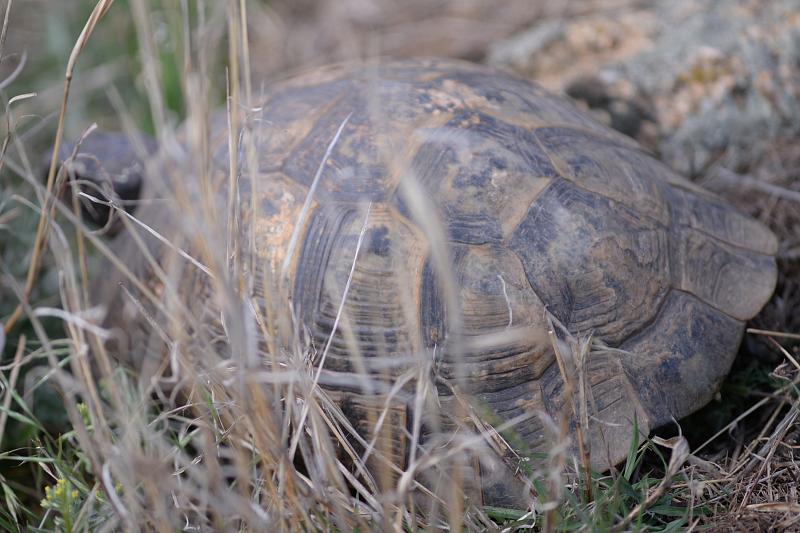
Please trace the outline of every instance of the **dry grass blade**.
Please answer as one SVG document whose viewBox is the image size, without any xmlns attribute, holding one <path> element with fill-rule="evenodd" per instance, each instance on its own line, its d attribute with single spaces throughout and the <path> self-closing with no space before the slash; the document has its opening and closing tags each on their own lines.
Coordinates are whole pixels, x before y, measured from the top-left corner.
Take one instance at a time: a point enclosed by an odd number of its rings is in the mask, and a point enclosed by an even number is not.
<svg viewBox="0 0 800 533">
<path fill-rule="evenodd" d="M 66 69 L 62 99 L 55 139 L 46 184 L 46 194 L 44 198 L 44 207 L 41 212 L 32 249 L 32 255 L 23 292 L 23 299 L 27 300 L 33 288 L 39 269 L 52 208 L 54 186 L 61 144 L 63 139 L 64 125 L 71 84 L 74 72 L 75 65 L 81 53 L 98 23 L 110 8 L 114 0 L 100 0 L 96 5 L 75 44 L 70 55 Z M 23 314 L 23 305 L 21 302 L 16 308 L 4 326 L 5 331 L 9 332 Z"/>
<path fill-rule="evenodd" d="M 800 362 L 785 348 L 772 338 L 770 336 L 768 339 L 775 348 L 784 355 L 789 362 L 793 365 L 795 369 L 800 370 Z"/>
<path fill-rule="evenodd" d="M 568 425 L 571 418 L 575 416 L 576 412 L 574 401 L 571 370 L 567 366 L 567 362 L 562 353 L 562 343 L 556 334 L 553 322 L 555 318 L 548 315 L 548 334 L 564 385 L 563 393 L 564 397 L 561 416 L 559 422 L 559 442 L 567 442 L 569 433 Z M 556 454 L 551 451 L 551 462 L 549 474 L 548 501 L 545 507 L 544 530 L 549 533 L 555 531 L 558 507 L 562 496 L 561 488 L 563 484 L 562 475 L 566 460 L 566 450 Z"/>
<path fill-rule="evenodd" d="M 13 72 L 9 74 L 6 78 L 0 81 L 0 90 L 4 90 L 14 82 L 19 76 L 22 72 L 27 62 L 27 54 L 23 53 L 20 58 Z"/>
<path fill-rule="evenodd" d="M 747 475 L 758 463 L 761 463 L 755 478 L 760 478 L 764 470 L 770 462 L 772 457 L 776 450 L 779 443 L 782 441 L 790 427 L 794 424 L 800 414 L 800 410 L 797 404 L 793 404 L 789 411 L 775 429 L 769 439 L 743 470 L 743 475 Z M 756 484 L 750 484 L 742 499 L 740 509 L 746 507 L 755 485 Z"/>
<path fill-rule="evenodd" d="M 747 328 L 747 333 L 766 336 L 782 338 L 797 340 L 800 340 L 800 334 L 791 333 L 774 331 L 751 328 Z"/>
<path fill-rule="evenodd" d="M 800 514 L 800 504 L 792 502 L 764 502 L 766 503 L 751 504 L 747 505 L 747 509 L 760 512 L 790 513 L 796 513 Z"/>
<path fill-rule="evenodd" d="M 214 278 L 214 275 L 210 268 L 198 260 L 190 254 L 177 246 L 155 230 L 113 202 L 109 201 L 105 201 L 84 192 L 80 192 L 79 195 L 94 203 L 106 206 L 114 210 L 121 216 L 123 216 L 143 229 L 160 242 L 185 259 L 209 277 Z"/>
<path fill-rule="evenodd" d="M 171 130 L 166 127 L 166 116 L 158 71 L 157 50 L 148 8 L 143 0 L 132 0 L 131 7 L 136 27 L 144 71 L 144 80 L 157 137 L 162 140 L 163 136 Z"/>
<path fill-rule="evenodd" d="M 8 0 L 5 10 L 4 14 L 2 27 L 2 31 L 0 31 L 0 61 L 3 57 L 3 53 L 6 41 L 11 9 L 14 0 Z"/>
<path fill-rule="evenodd" d="M 232 280 L 238 280 L 241 272 L 241 267 L 240 263 L 242 254 L 241 245 L 239 241 L 240 230 L 238 226 L 241 218 L 240 214 L 239 191 L 240 167 L 239 163 L 242 126 L 241 115 L 240 47 L 241 39 L 240 23 L 243 15 L 239 13 L 240 4 L 235 0 L 229 0 L 228 7 L 228 25 L 229 45 L 227 86 L 228 90 L 227 106 L 228 132 L 228 156 L 229 160 L 227 224 L 228 228 L 226 235 L 227 261 L 232 263 L 231 276 Z"/>
<path fill-rule="evenodd" d="M 41 307 L 37 307 L 34 311 L 34 315 L 38 317 L 55 317 L 61 319 L 65 324 L 69 324 L 95 335 L 104 340 L 106 340 L 111 337 L 110 332 L 95 325 L 91 319 L 57 308 Z"/>
<path fill-rule="evenodd" d="M 3 410 L 0 414 L 0 442 L 2 442 L 12 398 L 12 394 L 15 388 L 22 364 L 22 358 L 27 344 L 25 335 L 21 335 L 18 341 L 18 345 L 15 354 L 3 400 Z M 3 343 L 0 341 L 0 354 L 3 350 Z"/>
<path fill-rule="evenodd" d="M 13 133 L 15 129 L 11 107 L 13 103 L 36 96 L 36 93 L 26 93 L 28 94 L 18 95 L 10 99 L 6 106 L 6 122 L 7 132 L 2 145 L 0 148 L 0 171 L 2 171 L 6 157 L 7 150 Z"/>
<path fill-rule="evenodd" d="M 70 478 L 82 482 L 80 519 L 103 521 L 73 530 L 327 530 L 597 530 L 674 529 L 704 522 L 709 507 L 765 513 L 798 513 L 796 497 L 773 485 L 795 473 L 796 395 L 789 383 L 753 408 L 764 430 L 719 465 L 691 456 L 685 440 L 657 441 L 673 449 L 668 466 L 655 465 L 651 444 L 640 431 L 629 445 L 625 469 L 605 475 L 591 471 L 591 459 L 612 458 L 606 428 L 619 425 L 601 416 L 615 386 L 596 379 L 607 357 L 635 357 L 552 322 L 531 339 L 525 267 L 516 276 L 468 267 L 464 250 L 496 255 L 494 245 L 455 243 L 454 220 L 463 206 L 442 206 L 423 171 L 422 147 L 451 149 L 460 168 L 478 168 L 472 137 L 461 127 L 397 128 L 399 113 L 392 100 L 406 84 L 381 85 L 386 66 L 378 59 L 366 59 L 366 107 L 325 108 L 325 91 L 310 91 L 312 102 L 284 107 L 281 85 L 260 99 L 251 83 L 249 46 L 276 29 L 257 18 L 262 12 L 305 11 L 292 0 L 249 2 L 245 0 L 131 0 L 123 13 L 137 57 L 119 63 L 141 65 L 143 85 L 106 91 L 124 132 L 133 140 L 137 121 L 157 132 L 158 152 L 138 154 L 150 182 L 139 201 L 106 201 L 96 193 L 77 193 L 110 209 L 127 234 L 112 243 L 83 223 L 79 211 L 53 198 L 67 174 L 50 171 L 47 188 L 28 171 L 22 177 L 39 198 L 31 217 L 39 218 L 36 283 L 47 283 L 52 255 L 64 311 L 34 296 L 26 295 L 19 272 L 9 280 L 44 347 L 20 353 L 3 369 L 20 388 L 27 363 L 48 357 L 74 428 L 62 441 L 81 461 L 38 465 L 49 479 Z M 403 235 L 413 228 L 414 248 L 393 237 L 385 256 L 381 234 L 396 219 L 398 203 L 329 191 L 326 180 L 349 179 L 350 154 L 358 165 L 376 155 L 403 210 Z M 118 282 L 87 294 L 85 239 Z M 81 0 L 96 9 L 70 59 L 89 63 L 89 35 L 112 2 Z M 295 172 L 274 172 L 303 142 L 312 139 L 315 156 Z M 293 204 L 277 225 L 271 218 L 274 190 L 291 193 Z M 8 392 L 0 390 L 0 436 L 18 407 Z M 342 236 L 312 249 L 311 237 L 317 224 Z M 347 205 L 346 226 L 327 220 L 330 201 Z M 85 72 L 73 82 L 68 113 L 78 113 Z M 56 323 L 68 338 L 48 341 L 41 323 Z M 253 48 L 254 74 L 270 61 L 264 48 Z M 749 333 L 800 341 L 800 334 L 751 329 Z M 63 221 L 79 233 L 77 252 L 59 224 Z M 0 225 L 27 210 L 10 211 L 0 202 Z M 149 357 L 159 367 L 152 373 L 139 371 L 138 361 Z M 8 152 L 21 146 L 25 134 L 7 138 Z M 130 357 L 134 372 L 127 374 L 114 360 Z M 0 156 L 0 168 L 31 168 Z M 268 150 L 286 134 L 292 149 Z M 265 225 L 281 231 L 280 239 L 263 238 Z M 778 348 L 796 368 L 800 364 L 791 349 Z M 523 373 L 501 369 L 523 359 Z M 503 361 L 474 364 L 489 352 Z M 40 530 L 58 519 L 47 509 Z M 64 372 L 66 365 L 88 364 L 82 372 Z M 368 132 L 370 149 L 352 139 Z M 742 502 L 748 482 L 760 484 Z M 415 92 L 412 106 L 428 106 Z M 534 340 L 535 354 L 520 352 Z M 136 217 L 119 207 L 137 206 Z M 491 288 L 492 298 L 473 298 Z M 227 118 L 222 105 L 227 82 Z M 290 81 L 287 100 L 297 96 Z"/>
<path fill-rule="evenodd" d="M 12 280 L 12 287 L 17 293 L 25 313 L 29 316 L 31 324 L 46 355 L 50 366 L 53 370 L 53 375 L 64 394 L 65 399 L 63 403 L 81 448 L 85 450 L 87 459 L 94 473 L 99 475 L 100 469 L 99 451 L 95 445 L 94 439 L 90 435 L 77 406 L 77 397 L 87 394 L 80 383 L 73 379 L 65 372 L 61 368 L 57 361 L 52 342 L 41 322 L 21 294 L 22 288 L 18 287 Z M 115 491 L 113 484 L 104 484 L 104 491 Z"/>
<path fill-rule="evenodd" d="M 758 410 L 765 405 L 774 400 L 774 395 L 763 398 L 739 415 L 696 448 L 692 453 L 696 454 L 707 446 L 719 437 L 724 434 L 737 424 Z M 792 388 L 800 385 L 800 376 L 791 382 L 784 385 L 775 391 L 775 395 L 779 395 L 784 394 Z"/>
<path fill-rule="evenodd" d="M 587 386 L 585 366 L 592 337 L 579 344 L 576 339 L 570 337 L 567 342 L 561 342 L 556 333 L 554 325 L 558 320 L 548 312 L 547 317 L 549 328 L 548 334 L 564 384 L 565 405 L 570 408 L 570 412 L 565 412 L 563 416 L 577 421 L 575 434 L 586 480 L 585 493 L 587 501 L 592 501 L 591 476 L 591 464 L 589 444 L 586 439 L 588 432 L 588 409 Z M 568 359 L 562 352 L 562 348 L 569 352 Z M 566 328 L 559 323 L 559 329 L 566 332 Z M 574 400 L 577 392 L 579 404 Z M 578 383 L 576 388 L 575 382 L 576 378 Z"/>
<path fill-rule="evenodd" d="M 584 469 L 585 489 L 584 487 L 586 501 L 590 503 L 593 499 L 592 482 L 591 447 L 591 439 L 586 438 L 591 435 L 589 427 L 589 398 L 592 392 L 588 380 L 586 368 L 592 343 L 592 337 L 590 336 L 578 343 L 577 350 L 573 342 L 573 352 L 577 352 L 578 393 L 580 410 L 578 422 L 577 435 L 581 460 Z"/>
<path fill-rule="evenodd" d="M 77 246 L 77 252 L 80 271 L 81 276 L 80 281 L 80 291 L 75 291 L 76 293 L 73 304 L 78 312 L 89 305 L 89 278 L 85 237 L 82 232 L 78 231 L 75 235 Z M 67 178 L 70 182 L 70 194 L 72 205 L 73 213 L 77 219 L 82 221 L 82 212 L 79 197 L 77 193 L 80 187 L 77 183 L 78 179 L 74 172 L 67 172 Z M 81 145 L 90 134 L 97 128 L 97 124 L 92 124 L 84 132 L 76 144 L 70 159 L 74 160 Z M 82 358 L 83 366 L 83 370 L 88 377 L 91 375 L 84 357 Z M 61 190 L 61 185 L 56 181 L 56 190 Z M 63 299 L 65 305 L 67 300 Z"/>
</svg>

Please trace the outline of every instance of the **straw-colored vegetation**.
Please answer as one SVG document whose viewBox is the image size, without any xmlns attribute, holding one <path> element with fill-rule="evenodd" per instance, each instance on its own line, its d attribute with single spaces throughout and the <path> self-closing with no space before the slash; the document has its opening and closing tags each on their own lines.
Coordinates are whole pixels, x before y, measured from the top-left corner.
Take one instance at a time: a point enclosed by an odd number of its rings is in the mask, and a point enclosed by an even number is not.
<svg viewBox="0 0 800 533">
<path fill-rule="evenodd" d="M 170 318 L 157 324 L 173 348 L 166 379 L 145 380 L 116 363 L 102 346 L 110 332 L 101 328 L 90 292 L 98 258 L 115 259 L 107 237 L 84 224 L 76 197 L 54 201 L 68 177 L 56 173 L 55 159 L 41 163 L 48 147 L 83 135 L 93 122 L 130 132 L 143 129 L 156 137 L 168 155 L 181 137 L 190 155 L 180 167 L 152 160 L 150 170 L 167 172 L 178 183 L 182 173 L 208 174 L 211 110 L 226 108 L 231 130 L 247 133 L 227 139 L 232 153 L 245 152 L 244 168 L 228 177 L 230 187 L 254 177 L 257 143 L 248 132 L 248 111 L 257 107 L 260 85 L 251 79 L 251 66 L 260 56 L 248 47 L 248 9 L 266 9 L 262 2 L 161 0 L 75 2 L 75 17 L 47 16 L 49 46 L 35 48 L 39 56 L 25 59 L 3 41 L 26 1 L 7 2 L 0 46 L 7 78 L 1 81 L 7 126 L 0 156 L 0 317 L 5 329 L 0 342 L 0 529 L 9 531 L 222 530 L 401 530 L 434 529 L 512 531 L 516 529 L 614 531 L 673 531 L 711 526 L 729 528 L 800 527 L 798 496 L 800 429 L 800 363 L 790 348 L 798 337 L 761 331 L 751 332 L 750 341 L 767 344 L 784 359 L 778 366 L 738 364 L 716 403 L 683 423 L 686 436 L 676 426 L 649 440 L 635 438 L 624 464 L 609 472 L 590 472 L 587 459 L 567 456 L 567 426 L 548 419 L 553 445 L 549 455 L 521 458 L 532 494 L 528 508 L 490 508 L 471 505 L 460 471 L 468 457 L 491 457 L 511 428 L 492 429 L 466 402 L 460 407 L 470 422 L 416 447 L 420 427 L 411 429 L 412 451 L 405 471 L 393 465 L 380 429 L 390 412 L 378 409 L 366 432 L 354 428 L 328 393 L 319 387 L 310 347 L 303 344 L 278 280 L 253 280 L 229 262 L 230 236 L 222 220 L 238 211 L 230 204 L 226 214 L 211 210 L 212 200 L 180 205 L 197 234 L 184 252 L 212 278 L 221 313 L 236 318 L 254 297 L 268 303 L 250 306 L 254 327 L 240 331 L 245 355 L 265 338 L 266 353 L 256 362 L 222 356 L 216 348 L 190 342 L 192 298 L 178 290 L 181 272 L 174 264 L 163 268 L 161 296 L 143 286 L 140 305 Z M 413 372 L 400 378 L 399 385 L 415 382 L 414 405 L 436 412 L 435 386 L 427 378 L 422 359 Z M 575 359 L 595 348 L 591 339 L 576 339 L 568 347 Z M 421 473 L 437 481 L 433 493 L 414 484 Z M 148 223 L 120 214 L 123 227 Z M 184 121 L 191 125 L 189 136 L 179 130 Z"/>
</svg>

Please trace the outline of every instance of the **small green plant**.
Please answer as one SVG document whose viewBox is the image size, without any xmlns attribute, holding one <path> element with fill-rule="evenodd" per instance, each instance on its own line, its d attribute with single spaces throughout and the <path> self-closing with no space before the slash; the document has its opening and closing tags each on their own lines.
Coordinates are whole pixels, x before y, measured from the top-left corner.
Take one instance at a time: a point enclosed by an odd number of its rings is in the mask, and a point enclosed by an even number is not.
<svg viewBox="0 0 800 533">
<path fill-rule="evenodd" d="M 41 502 L 41 507 L 46 510 L 51 511 L 56 515 L 54 519 L 54 525 L 59 528 L 69 533 L 73 531 L 74 523 L 82 503 L 82 499 L 79 491 L 73 487 L 72 483 L 64 478 L 59 478 L 54 485 L 47 486 L 45 489 L 45 497 Z"/>
</svg>

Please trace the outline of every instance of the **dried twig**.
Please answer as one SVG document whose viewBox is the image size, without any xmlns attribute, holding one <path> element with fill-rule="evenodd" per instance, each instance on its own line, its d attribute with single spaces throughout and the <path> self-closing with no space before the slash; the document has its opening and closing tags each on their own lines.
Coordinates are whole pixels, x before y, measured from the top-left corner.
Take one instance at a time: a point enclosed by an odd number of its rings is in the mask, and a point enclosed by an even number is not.
<svg viewBox="0 0 800 533">
<path fill-rule="evenodd" d="M 791 339 L 796 340 L 800 340 L 800 334 L 781 332 L 766 330 L 751 328 L 747 328 L 747 333 L 759 335 Z"/>
<path fill-rule="evenodd" d="M 772 184 L 763 181 L 751 176 L 737 173 L 716 164 L 708 173 L 708 182 L 717 179 L 725 183 L 758 191 L 777 198 L 794 202 L 800 202 L 800 192 L 792 190 Z"/>
</svg>

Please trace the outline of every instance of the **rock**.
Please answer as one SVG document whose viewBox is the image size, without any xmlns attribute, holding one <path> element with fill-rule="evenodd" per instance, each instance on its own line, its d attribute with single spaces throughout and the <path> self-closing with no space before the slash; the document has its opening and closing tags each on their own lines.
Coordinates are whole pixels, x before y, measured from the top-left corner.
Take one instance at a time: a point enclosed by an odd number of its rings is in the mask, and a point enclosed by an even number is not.
<svg viewBox="0 0 800 533">
<path fill-rule="evenodd" d="M 754 163 L 762 159 L 776 142 L 797 136 L 800 125 L 800 0 L 711 0 L 703 3 L 690 0 L 660 0 L 636 9 L 598 10 L 586 15 L 545 21 L 495 46 L 489 52 L 489 63 L 509 67 L 584 102 L 605 122 L 635 138 L 658 153 L 662 159 L 681 172 L 697 176 L 716 163 L 738 171 L 751 171 Z"/>
</svg>

